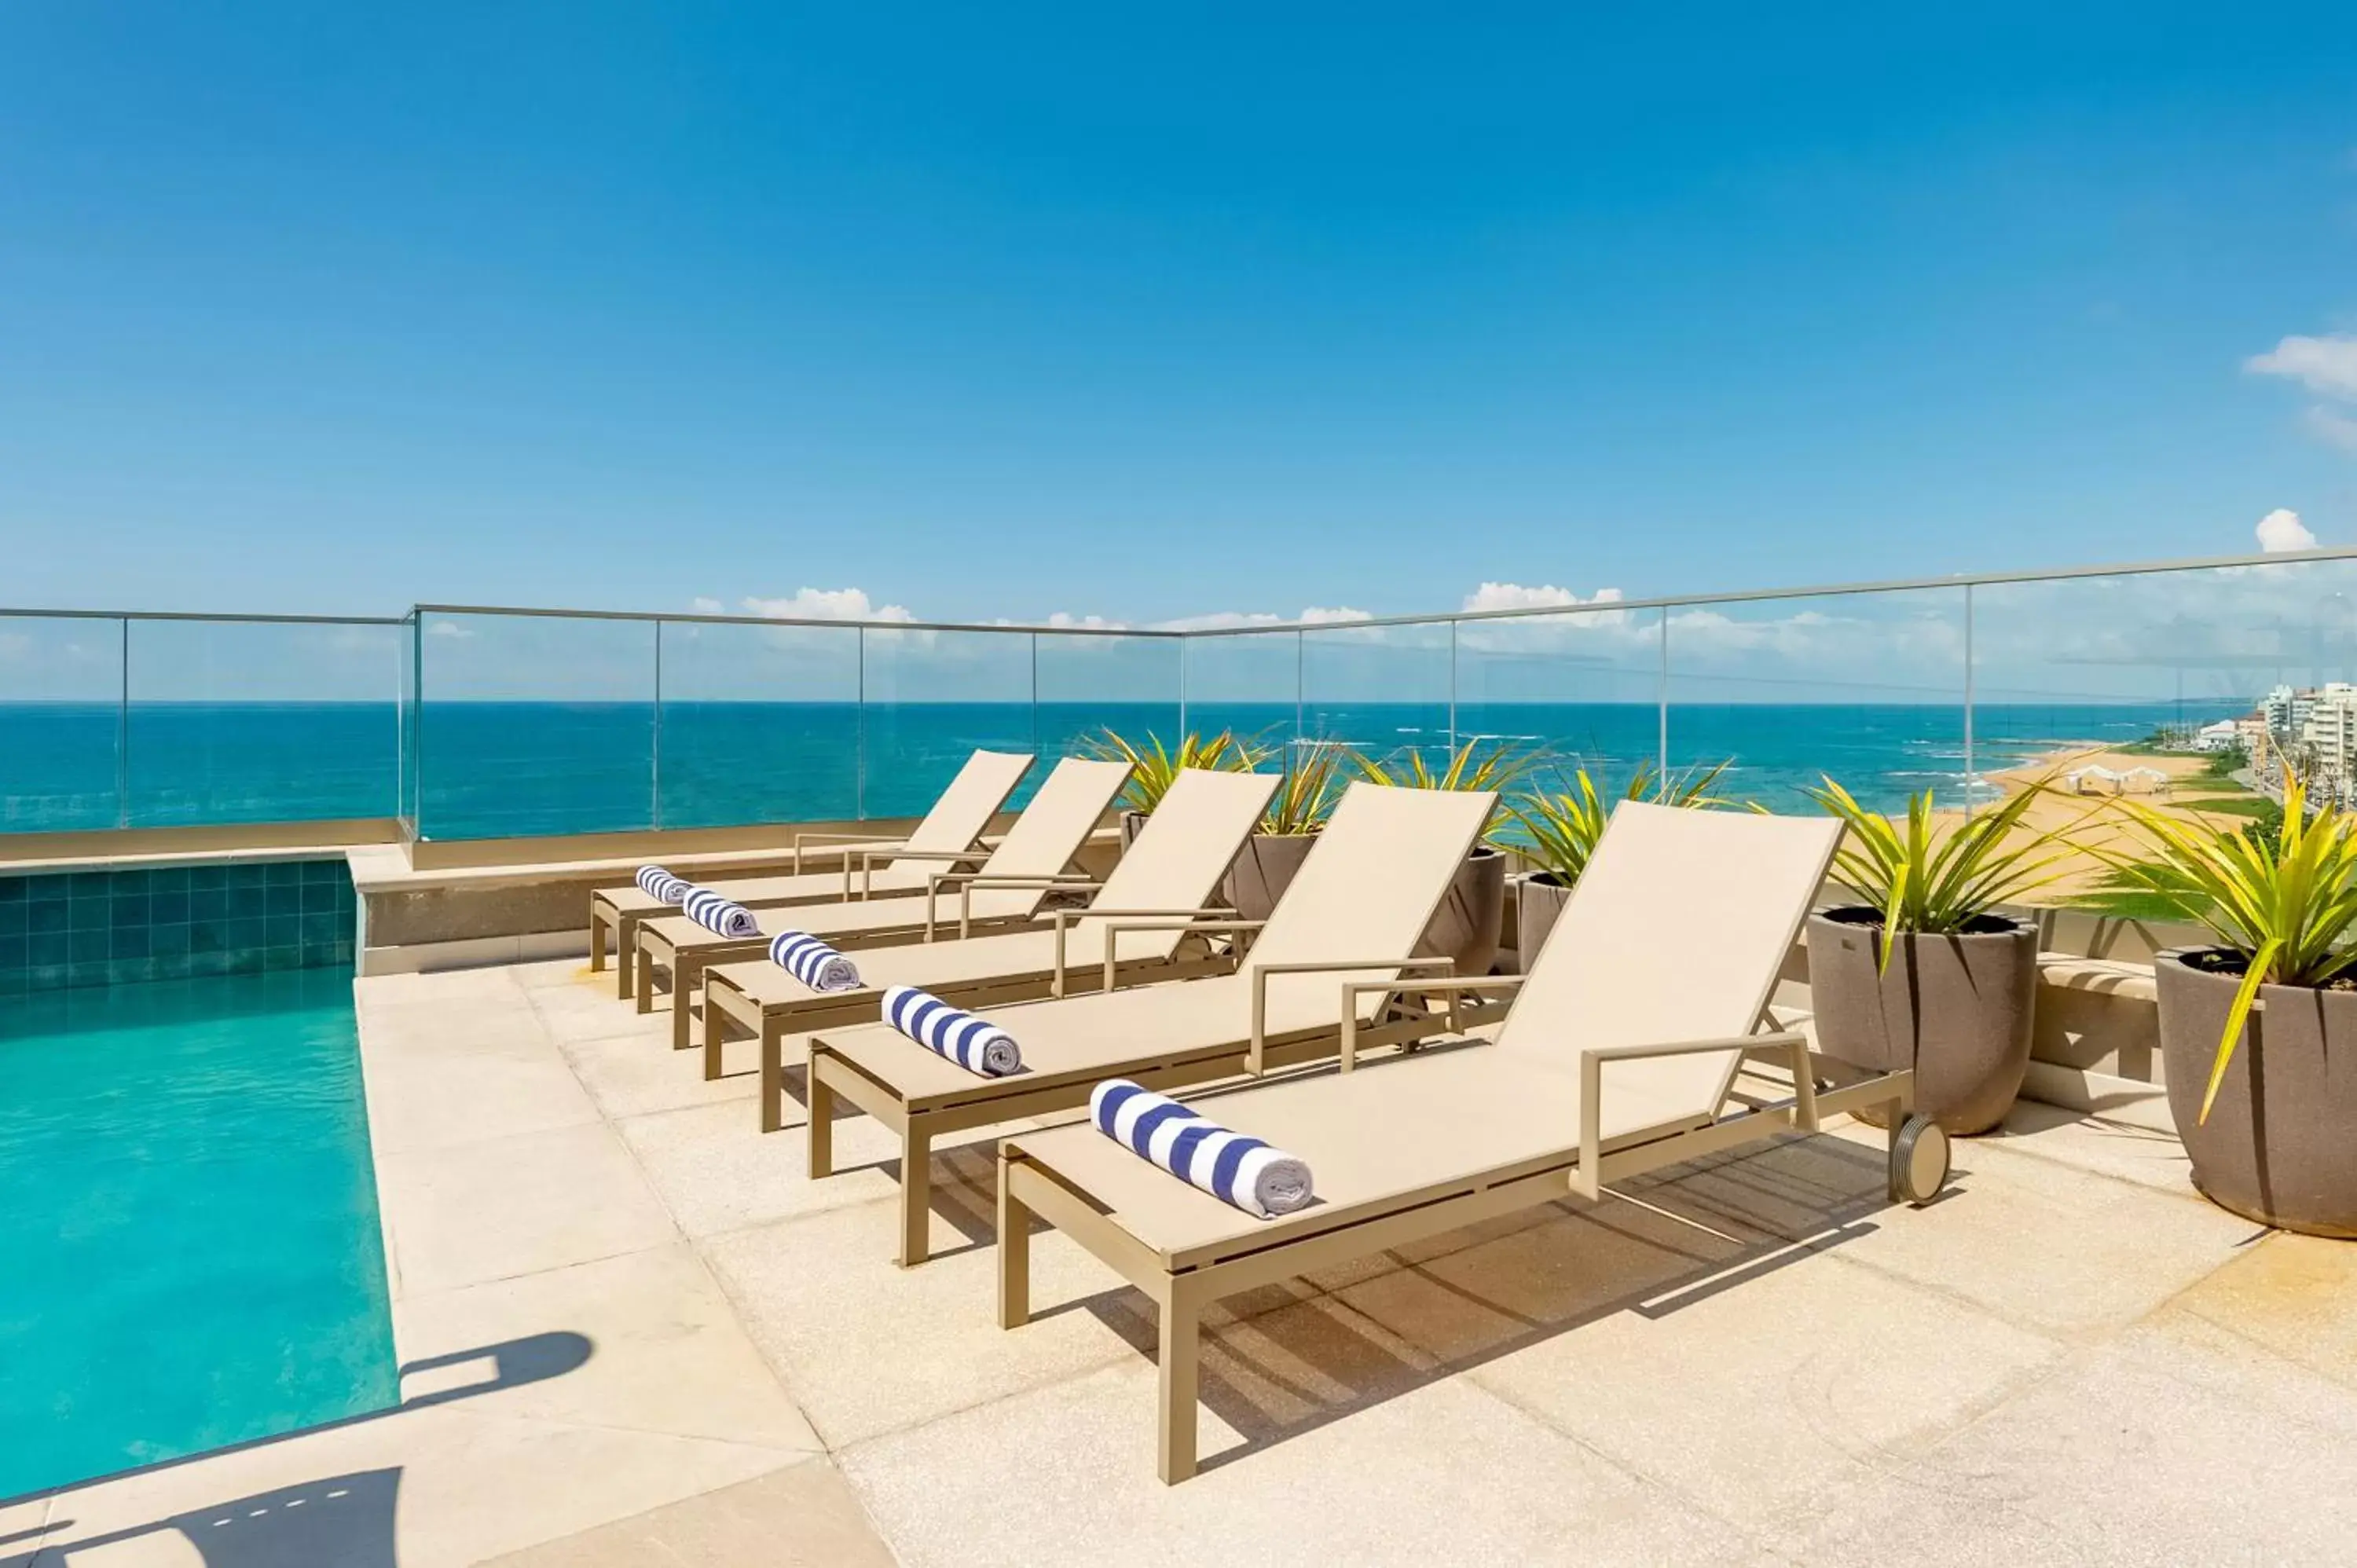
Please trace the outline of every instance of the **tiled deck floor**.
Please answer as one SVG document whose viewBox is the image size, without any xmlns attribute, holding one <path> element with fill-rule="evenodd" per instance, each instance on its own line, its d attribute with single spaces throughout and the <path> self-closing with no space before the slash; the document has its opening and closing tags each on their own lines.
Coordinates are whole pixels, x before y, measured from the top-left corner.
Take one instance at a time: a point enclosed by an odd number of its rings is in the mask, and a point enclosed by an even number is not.
<svg viewBox="0 0 2357 1568">
<path fill-rule="evenodd" d="M 665 1036 L 571 961 L 360 983 L 363 1041 L 405 1360 L 522 1340 L 514 1386 L 422 1402 L 486 1375 L 481 1360 L 409 1378 L 402 1412 L 0 1509 L 1 1562 L 137 1563 L 371 1564 L 1288 1563 L 2346 1563 L 2357 1540 L 2357 1247 L 2262 1234 L 2194 1197 L 2173 1139 L 2025 1104 L 2006 1135 L 1961 1145 L 1953 1195 L 1922 1212 L 1882 1201 L 1878 1134 L 1795 1142 L 1646 1182 L 1634 1203 L 1544 1210 L 1236 1302 L 1204 1354 L 1206 1473 L 1178 1489 L 1154 1481 L 1151 1310 L 1057 1235 L 1034 1243 L 1039 1322 L 1012 1334 L 995 1328 L 982 1157 L 951 1155 L 935 1219 L 937 1262 L 905 1273 L 889 1263 L 892 1178 L 876 1167 L 808 1183 L 798 1133 L 757 1135 L 748 1075 L 708 1086 Z M 853 1125 L 837 1143 L 845 1165 L 884 1153 Z M 592 1342 L 586 1363 L 546 1349 L 568 1334 Z"/>
</svg>

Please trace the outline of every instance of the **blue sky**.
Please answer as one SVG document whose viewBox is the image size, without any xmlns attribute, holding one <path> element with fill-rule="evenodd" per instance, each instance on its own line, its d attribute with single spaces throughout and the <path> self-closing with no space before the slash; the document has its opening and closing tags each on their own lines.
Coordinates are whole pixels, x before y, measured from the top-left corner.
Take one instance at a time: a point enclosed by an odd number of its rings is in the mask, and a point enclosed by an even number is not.
<svg viewBox="0 0 2357 1568">
<path fill-rule="evenodd" d="M 2235 552 L 2279 509 L 2275 537 L 2357 543 L 2357 7 L 1703 9 L 1275 7 L 339 7 L 182 4 L 6 7 L 0 38 L 0 602 L 36 606 L 383 612 L 419 599 L 665 609 L 780 602 L 965 619 L 1448 609 L 1491 584 L 1640 594 Z"/>
</svg>

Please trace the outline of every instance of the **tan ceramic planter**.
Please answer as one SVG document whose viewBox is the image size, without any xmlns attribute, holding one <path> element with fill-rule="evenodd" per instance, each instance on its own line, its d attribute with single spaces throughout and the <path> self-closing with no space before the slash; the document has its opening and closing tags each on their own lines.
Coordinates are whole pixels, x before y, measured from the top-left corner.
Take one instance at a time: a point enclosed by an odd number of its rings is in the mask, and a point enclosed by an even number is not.
<svg viewBox="0 0 2357 1568">
<path fill-rule="evenodd" d="M 1275 835 L 1255 832 L 1247 839 L 1223 883 L 1225 903 L 1236 910 L 1239 919 L 1265 920 L 1318 841 L 1317 834 Z"/>
<path fill-rule="evenodd" d="M 2014 1103 L 2025 1077 L 2031 1047 L 2038 951 L 2035 928 L 2000 917 L 1983 917 L 1986 929 L 1950 935 L 1902 932 L 1887 967 L 1879 965 L 1880 918 L 1872 910 L 1841 909 L 1812 913 L 1806 924 L 1809 981 L 1818 1050 L 1830 1058 L 1878 1073 L 1914 1068 L 1917 1113 L 1937 1121 L 1949 1134 L 1975 1134 L 1997 1126 Z"/>
<path fill-rule="evenodd" d="M 2165 1078 L 2171 1111 L 2200 1189 L 2222 1207 L 2261 1223 L 2321 1236 L 2357 1238 L 2357 993 L 2264 984 L 2206 1123 L 2200 1120 L 2201 1101 L 2240 973 L 2196 967 L 2218 950 L 2196 949 L 2159 953 L 2155 961 Z"/>
<path fill-rule="evenodd" d="M 1415 950 L 1417 956 L 1451 958 L 1455 974 L 1467 976 L 1486 976 L 1495 965 L 1501 936 L 1505 897 L 1507 858 L 1500 851 L 1483 844 L 1476 847 L 1458 872 Z"/>
</svg>

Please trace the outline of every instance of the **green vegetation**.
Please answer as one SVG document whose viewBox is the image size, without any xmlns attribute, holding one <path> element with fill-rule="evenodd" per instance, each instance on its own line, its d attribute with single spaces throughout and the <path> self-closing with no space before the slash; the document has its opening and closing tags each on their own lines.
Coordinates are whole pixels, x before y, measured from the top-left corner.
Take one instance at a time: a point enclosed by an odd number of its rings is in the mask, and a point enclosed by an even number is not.
<svg viewBox="0 0 2357 1568">
<path fill-rule="evenodd" d="M 1536 755 L 1501 743 L 1469 740 L 1449 752 L 1446 765 L 1436 771 L 1420 748 L 1407 747 L 1381 759 L 1353 752 L 1351 758 L 1361 777 L 1373 783 L 1422 789 L 1505 792 L 1532 768 Z M 1507 809 L 1501 804 L 1498 815 L 1502 816 Z"/>
<path fill-rule="evenodd" d="M 1296 748 L 1283 782 L 1257 830 L 1271 836 L 1299 836 L 1317 832 L 1324 826 L 1344 786 L 1343 768 L 1355 755 L 1339 742 L 1320 742 Z"/>
<path fill-rule="evenodd" d="M 1609 819 L 1614 798 L 1598 789 L 1587 768 L 1579 768 L 1555 788 L 1531 790 L 1508 811 L 1514 825 L 1501 840 L 1566 886 L 1577 881 Z M 1701 809 L 1727 803 L 1710 792 L 1731 762 L 1663 776 L 1651 761 L 1639 764 L 1618 799 L 1648 800 L 1673 806 Z"/>
<path fill-rule="evenodd" d="M 1826 776 L 1822 789 L 1809 790 L 1812 799 L 1848 826 L 1835 865 L 1842 879 L 1881 911 L 1885 932 L 1954 933 L 1997 906 L 2050 883 L 2060 875 L 2050 869 L 2066 855 L 2042 854 L 2056 833 L 2032 833 L 2023 844 L 2011 842 L 2042 788 L 2024 789 L 1942 837 L 1934 834 L 1932 789 L 1910 796 L 1904 823 L 1900 825 L 1861 805 L 1840 783 Z M 1881 962 L 1888 966 L 1892 943 L 1882 943 Z"/>
<path fill-rule="evenodd" d="M 1133 770 L 1119 797 L 1125 809 L 1151 813 L 1185 768 L 1216 771 L 1252 772 L 1271 755 L 1266 746 L 1242 740 L 1227 730 L 1208 738 L 1191 731 L 1181 736 L 1175 747 L 1167 746 L 1159 736 L 1149 734 L 1143 744 L 1133 743 L 1109 727 L 1081 740 L 1076 750 L 1084 758 L 1126 762 Z"/>
<path fill-rule="evenodd" d="M 2329 801 L 2309 816 L 2303 779 L 2287 774 L 2281 824 L 2272 835 L 2255 825 L 2224 831 L 2169 814 L 2148 804 L 2123 800 L 2115 802 L 2145 841 L 2151 858 L 2133 858 L 2093 843 L 2083 846 L 2114 871 L 2115 887 L 2160 897 L 2206 926 L 2246 967 L 2228 1015 L 2203 1099 L 2201 1120 L 2206 1121 L 2261 983 L 2318 986 L 2339 976 L 2352 964 L 2352 937 L 2357 934 L 2357 816 Z"/>
</svg>

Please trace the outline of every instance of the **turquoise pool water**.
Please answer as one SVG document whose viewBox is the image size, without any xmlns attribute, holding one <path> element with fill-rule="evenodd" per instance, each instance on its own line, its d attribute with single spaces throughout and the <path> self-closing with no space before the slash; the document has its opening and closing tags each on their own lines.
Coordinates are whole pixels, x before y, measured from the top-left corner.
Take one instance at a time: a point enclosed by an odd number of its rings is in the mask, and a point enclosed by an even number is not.
<svg viewBox="0 0 2357 1568">
<path fill-rule="evenodd" d="M 326 968 L 62 991 L 0 1001 L 0 1498 L 386 1407 L 398 1398 L 389 1306 L 361 1083 L 350 968 Z"/>
</svg>

